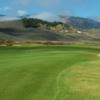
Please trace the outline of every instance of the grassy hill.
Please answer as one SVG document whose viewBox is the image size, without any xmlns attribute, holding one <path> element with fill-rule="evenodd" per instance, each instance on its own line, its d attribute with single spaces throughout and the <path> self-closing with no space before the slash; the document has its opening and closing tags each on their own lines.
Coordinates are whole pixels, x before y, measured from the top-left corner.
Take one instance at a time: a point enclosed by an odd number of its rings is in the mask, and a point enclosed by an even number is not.
<svg viewBox="0 0 100 100">
<path fill-rule="evenodd" d="M 96 28 L 100 28 L 100 22 L 98 22 L 89 18 L 75 17 L 71 16 L 71 17 L 64 16 L 60 16 L 62 21 L 64 21 L 68 24 L 76 28 L 81 30 L 88 29 Z"/>
<path fill-rule="evenodd" d="M 98 29 L 92 29 L 90 30 L 97 34 L 100 34 L 100 28 L 96 28 Z"/>
<path fill-rule="evenodd" d="M 9 40 L 19 41 L 17 40 L 21 41 L 28 40 L 32 41 L 39 40 L 43 41 L 44 39 L 44 41 L 48 40 L 55 41 L 60 41 L 58 40 L 63 41 L 67 39 L 63 36 L 54 32 L 48 30 L 36 28 L 24 28 L 22 22 L 20 21 L 9 21 L 7 22 L 0 22 L 0 40 L 7 40 L 11 39 Z"/>
<path fill-rule="evenodd" d="M 30 41 L 98 41 L 100 40 L 100 36 L 99 34 L 95 34 L 87 32 L 84 32 L 80 33 L 80 34 L 72 30 L 66 33 L 67 32 L 59 32 L 51 30 L 49 30 L 42 28 L 24 28 L 24 27 L 21 21 L 19 20 L 15 20 L 17 21 L 12 21 L 0 22 L 0 40 L 6 40 L 21 41 L 25 41 L 29 40 Z"/>
</svg>

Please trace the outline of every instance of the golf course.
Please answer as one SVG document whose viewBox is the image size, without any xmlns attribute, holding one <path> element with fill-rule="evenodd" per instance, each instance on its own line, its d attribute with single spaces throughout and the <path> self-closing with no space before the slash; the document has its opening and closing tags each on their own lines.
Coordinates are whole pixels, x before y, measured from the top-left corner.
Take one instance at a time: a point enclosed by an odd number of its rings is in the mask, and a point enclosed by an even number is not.
<svg viewBox="0 0 100 100">
<path fill-rule="evenodd" d="M 0 46 L 0 100 L 100 100 L 100 45 L 98 44 L 93 45 L 93 44 L 76 44 L 72 45 L 34 45 L 10 46 Z"/>
</svg>

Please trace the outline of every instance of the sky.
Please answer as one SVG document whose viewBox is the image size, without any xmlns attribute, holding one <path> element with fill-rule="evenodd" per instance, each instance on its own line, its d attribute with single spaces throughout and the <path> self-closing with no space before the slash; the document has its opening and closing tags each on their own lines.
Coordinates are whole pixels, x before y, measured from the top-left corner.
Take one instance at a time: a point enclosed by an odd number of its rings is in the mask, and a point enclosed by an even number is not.
<svg viewBox="0 0 100 100">
<path fill-rule="evenodd" d="M 100 0 L 0 0 L 0 14 L 6 15 L 9 16 L 13 16 L 15 18 L 14 16 L 20 16 L 27 15 L 31 15 L 31 17 L 35 17 L 34 16 L 38 18 L 43 17 L 41 18 L 45 19 L 49 20 L 49 18 L 53 19 L 57 18 L 58 19 L 57 15 L 69 16 L 73 16 L 89 18 L 96 19 L 94 20 L 100 21 Z"/>
</svg>

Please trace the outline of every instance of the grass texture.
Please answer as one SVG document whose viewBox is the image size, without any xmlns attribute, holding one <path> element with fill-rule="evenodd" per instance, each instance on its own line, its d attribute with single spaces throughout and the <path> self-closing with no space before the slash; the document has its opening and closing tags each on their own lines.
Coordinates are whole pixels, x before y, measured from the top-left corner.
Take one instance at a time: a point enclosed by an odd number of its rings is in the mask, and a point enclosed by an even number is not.
<svg viewBox="0 0 100 100">
<path fill-rule="evenodd" d="M 69 45 L 67 46 L 30 46 L 10 47 L 0 47 L 0 100 L 100 100 L 100 50 L 100 46 L 98 45 Z"/>
</svg>

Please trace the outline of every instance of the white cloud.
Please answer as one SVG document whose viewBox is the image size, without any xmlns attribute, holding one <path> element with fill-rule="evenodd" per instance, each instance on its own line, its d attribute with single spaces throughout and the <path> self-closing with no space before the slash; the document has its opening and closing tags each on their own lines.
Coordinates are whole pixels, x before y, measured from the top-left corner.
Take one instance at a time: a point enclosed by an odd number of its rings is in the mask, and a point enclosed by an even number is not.
<svg viewBox="0 0 100 100">
<path fill-rule="evenodd" d="M 29 16 L 28 18 L 36 18 L 48 21 L 52 22 L 55 21 L 59 21 L 60 19 L 60 17 L 53 13 L 45 12 L 43 12 L 41 13 Z M 7 16 L 1 16 L 0 19 L 0 21 L 5 21 L 16 20 L 21 19 L 19 17 L 15 17 Z M 20 15 L 25 14 L 25 13 L 20 12 Z"/>
<path fill-rule="evenodd" d="M 74 14 L 72 10 L 62 10 L 64 11 L 60 11 L 59 14 L 61 15 L 68 16 L 72 16 Z"/>
<path fill-rule="evenodd" d="M 6 6 L 2 8 L 0 8 L 1 12 L 2 11 L 10 10 L 11 8 L 7 6 Z"/>
<path fill-rule="evenodd" d="M 19 16 L 20 16 L 24 15 L 28 12 L 20 10 L 17 12 Z"/>
<path fill-rule="evenodd" d="M 95 21 L 100 21 L 100 15 L 96 16 L 91 19 L 97 20 Z"/>
<path fill-rule="evenodd" d="M 45 12 L 43 12 L 36 15 L 31 15 L 30 18 L 36 18 L 48 21 L 52 22 L 53 21 L 59 21 L 60 19 L 60 17 L 53 13 Z"/>
</svg>

